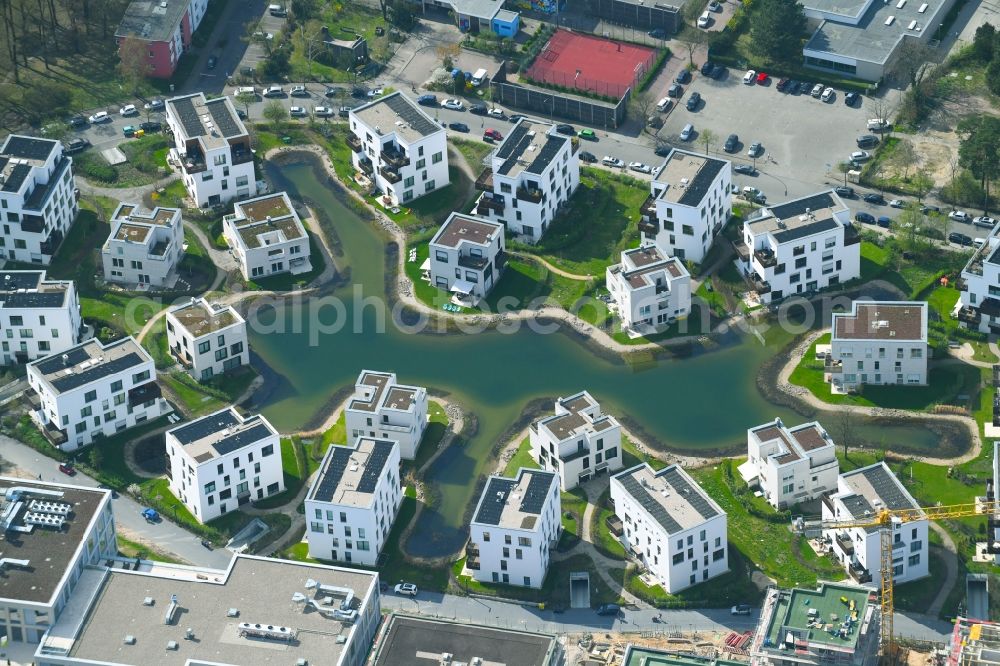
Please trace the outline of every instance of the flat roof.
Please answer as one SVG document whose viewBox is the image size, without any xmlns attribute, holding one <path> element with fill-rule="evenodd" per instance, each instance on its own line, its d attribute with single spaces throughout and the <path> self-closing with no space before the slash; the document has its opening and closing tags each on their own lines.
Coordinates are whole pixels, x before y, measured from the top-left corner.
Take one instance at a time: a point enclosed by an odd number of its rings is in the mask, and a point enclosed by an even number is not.
<svg viewBox="0 0 1000 666">
<path fill-rule="evenodd" d="M 919 505 L 883 461 L 869 466 L 841 474 L 839 486 L 848 488 L 836 494 L 854 518 L 872 517 L 882 508 L 894 510 L 909 509 L 919 510 Z M 868 533 L 876 532 L 881 528 L 875 526 L 867 528 Z"/>
<path fill-rule="evenodd" d="M 143 208 L 136 204 L 121 202 L 112 215 L 111 220 L 123 219 L 134 224 L 142 224 L 160 226 L 172 226 L 175 220 L 180 218 L 181 212 L 179 208 L 156 207 L 151 211 Z"/>
<path fill-rule="evenodd" d="M 243 319 L 232 306 L 219 304 L 213 305 L 202 297 L 192 300 L 188 303 L 177 306 L 169 310 L 169 314 L 196 339 L 236 324 L 243 323 Z"/>
<path fill-rule="evenodd" d="M 235 556 L 227 571 L 205 570 L 198 579 L 199 570 L 188 567 L 158 566 L 158 575 L 112 569 L 99 590 L 68 656 L 72 659 L 157 666 L 178 666 L 185 663 L 258 664 L 294 664 L 299 657 L 311 664 L 336 664 L 344 653 L 347 639 L 355 634 L 355 623 L 329 617 L 346 600 L 346 591 L 353 591 L 350 608 L 363 610 L 378 585 L 378 573 L 366 571 L 242 555 Z M 290 641 L 239 636 L 240 623 L 268 625 L 295 630 L 295 637 Z M 332 595 L 305 587 L 308 580 L 344 589 Z M 179 608 L 174 622 L 165 623 L 165 615 L 174 594 Z M 185 629 L 193 628 L 196 640 L 185 640 Z M 123 637 L 133 636 L 134 644 L 126 644 Z M 236 609 L 238 616 L 230 618 L 229 609 Z M 292 599 L 296 594 L 304 595 L 302 602 Z M 145 598 L 152 598 L 153 605 L 144 605 Z M 166 649 L 172 640 L 177 649 Z M 324 602 L 330 599 L 340 602 L 332 605 Z"/>
<path fill-rule="evenodd" d="M 712 498 L 679 466 L 671 465 L 656 472 L 646 462 L 612 476 L 661 526 L 668 535 L 696 527 L 717 516 L 725 514 Z"/>
<path fill-rule="evenodd" d="M 297 213 L 286 192 L 282 191 L 238 202 L 234 206 L 234 213 L 226 218 L 233 223 L 245 246 L 251 249 L 302 238 L 305 234 L 305 230 Z"/>
<path fill-rule="evenodd" d="M 363 508 L 372 506 L 379 480 L 385 475 L 387 463 L 391 459 L 394 448 L 398 452 L 398 443 L 394 440 L 375 439 L 363 437 L 353 446 L 330 445 L 321 465 L 320 470 L 308 494 L 306 499 L 346 506 Z"/>
<path fill-rule="evenodd" d="M 828 446 L 833 446 L 834 442 L 822 426 L 816 421 L 808 422 L 788 429 L 779 418 L 773 421 L 753 428 L 749 431 L 761 444 L 776 441 L 781 445 L 780 452 L 771 456 L 780 465 L 786 464 L 807 457 L 809 452 Z"/>
<path fill-rule="evenodd" d="M 655 284 L 654 276 L 660 274 L 670 280 L 690 275 L 681 261 L 675 257 L 667 257 L 655 245 L 651 245 L 622 252 L 622 263 L 611 272 L 621 272 L 623 277 L 632 289 L 638 289 Z"/>
<path fill-rule="evenodd" d="M 620 666 L 747 666 L 747 662 L 711 658 L 689 653 L 670 651 L 628 644 Z"/>
<path fill-rule="evenodd" d="M 15 134 L 10 134 L 0 149 L 0 155 L 9 159 L 26 160 L 34 166 L 40 166 L 45 163 L 57 148 L 60 143 L 54 140 Z"/>
<path fill-rule="evenodd" d="M 719 174 L 728 162 L 703 155 L 674 149 L 666 158 L 658 174 L 653 178 L 651 187 L 661 186 L 662 190 L 656 199 L 691 207 L 698 206 Z"/>
<path fill-rule="evenodd" d="M 854 301 L 851 312 L 833 313 L 833 340 L 927 341 L 927 303 L 912 301 L 903 302 L 871 301 Z"/>
<path fill-rule="evenodd" d="M 535 530 L 538 525 L 538 517 L 542 511 L 553 483 L 557 483 L 557 476 L 552 472 L 533 469 L 521 468 L 515 478 L 491 476 L 485 486 L 472 522 L 514 529 Z"/>
<path fill-rule="evenodd" d="M 159 0 L 133 0 L 126 9 L 115 35 L 117 37 L 135 36 L 144 40 L 154 42 L 163 42 L 171 39 L 185 13 L 187 12 L 190 0 L 170 0 L 163 2 Z"/>
<path fill-rule="evenodd" d="M 599 404 L 586 390 L 566 398 L 560 398 L 556 403 L 566 412 L 545 417 L 535 423 L 535 428 L 544 428 L 550 432 L 556 441 L 562 441 L 589 432 L 600 432 L 619 425 L 614 417 L 600 414 Z M 596 417 L 592 417 L 588 412 L 596 407 Z"/>
<path fill-rule="evenodd" d="M 836 229 L 841 224 L 834 217 L 834 213 L 842 213 L 848 209 L 837 194 L 830 190 L 771 206 L 766 206 L 758 210 L 757 215 L 746 222 L 755 234 L 768 233 L 779 243 L 789 242 L 812 235 Z"/>
<path fill-rule="evenodd" d="M 847 584 L 821 583 L 817 590 L 797 589 L 778 591 L 768 622 L 766 635 L 770 643 L 769 649 L 779 650 L 790 632 L 796 640 L 812 645 L 851 651 L 857 647 L 869 605 L 869 598 L 873 593 L 866 588 Z M 854 630 L 842 635 L 838 632 L 830 632 L 828 628 L 839 628 L 844 621 L 855 615 L 849 608 L 854 601 L 857 621 Z"/>
<path fill-rule="evenodd" d="M 491 19 L 503 8 L 503 0 L 442 0 L 447 4 L 451 5 L 457 14 L 470 16 L 483 19 Z"/>
<path fill-rule="evenodd" d="M 381 136 L 393 134 L 407 142 L 414 142 L 440 132 L 444 133 L 444 128 L 427 115 L 418 105 L 398 91 L 354 109 L 351 114 Z"/>
<path fill-rule="evenodd" d="M 488 247 L 496 234 L 503 234 L 504 225 L 479 217 L 453 212 L 439 229 L 431 241 L 431 245 L 440 245 L 452 248 L 459 248 L 462 243 L 466 243 Z"/>
<path fill-rule="evenodd" d="M 181 446 L 186 455 L 190 456 L 196 463 L 201 464 L 212 460 L 219 456 L 227 455 L 254 444 L 278 436 L 277 432 L 264 416 L 257 414 L 243 417 L 231 406 L 210 414 L 167 431 L 167 435 L 175 439 Z"/>
<path fill-rule="evenodd" d="M 0 572 L 0 598 L 46 604 L 53 603 L 61 581 L 82 546 L 95 517 L 105 501 L 109 501 L 110 491 L 100 489 L 30 481 L 0 476 L 0 554 L 4 558 L 28 561 L 26 566 L 7 564 Z M 9 518 L 11 526 L 24 527 L 28 518 L 39 513 L 50 515 L 62 515 L 65 519 L 57 529 L 55 520 L 51 526 L 36 525 L 30 532 L 14 531 L 3 529 Z M 7 498 L 7 494 L 13 487 L 28 489 L 17 502 Z M 32 490 L 61 493 L 61 497 L 32 494 Z M 60 507 L 69 511 L 59 514 Z M 32 507 L 32 501 L 40 502 Z"/>
<path fill-rule="evenodd" d="M 523 172 L 536 175 L 541 175 L 569 139 L 556 133 L 554 124 L 524 118 L 519 120 L 497 148 L 494 157 L 496 173 L 514 178 Z"/>
<path fill-rule="evenodd" d="M 485 664 L 507 664 L 513 666 L 549 666 L 556 651 L 556 638 L 552 635 L 443 620 L 409 616 L 392 613 L 386 621 L 382 632 L 371 653 L 374 657 L 373 666 L 399 666 L 423 663 L 438 664 L 443 653 L 451 654 L 454 663 L 470 664 L 477 656 Z"/>
<path fill-rule="evenodd" d="M 95 338 L 82 343 L 61 353 L 52 355 L 29 363 L 28 368 L 34 367 L 45 381 L 58 393 L 63 393 L 80 387 L 103 378 L 122 372 L 148 362 L 152 364 L 152 357 L 130 336 L 105 345 Z"/>
<path fill-rule="evenodd" d="M 60 308 L 64 306 L 70 289 L 73 285 L 73 281 L 65 281 L 45 280 L 45 271 L 26 270 L 28 271 L 0 271 L 0 309 L 29 308 Z"/>
<path fill-rule="evenodd" d="M 207 150 L 224 147 L 230 138 L 247 136 L 246 128 L 238 116 L 231 100 L 228 96 L 208 100 L 202 92 L 167 99 L 167 112 L 177 120 L 183 139 L 198 139 Z"/>
</svg>

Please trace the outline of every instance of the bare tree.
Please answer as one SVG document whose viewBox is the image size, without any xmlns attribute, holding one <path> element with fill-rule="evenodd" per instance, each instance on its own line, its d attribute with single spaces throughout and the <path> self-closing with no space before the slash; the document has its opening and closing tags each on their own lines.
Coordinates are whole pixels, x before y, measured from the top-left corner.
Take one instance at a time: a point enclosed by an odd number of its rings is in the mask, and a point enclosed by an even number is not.
<svg viewBox="0 0 1000 666">
<path fill-rule="evenodd" d="M 882 121 L 886 124 L 891 124 L 891 117 L 895 110 L 885 98 L 869 97 L 867 103 L 872 118 L 878 119 Z"/>
<path fill-rule="evenodd" d="M 119 61 L 118 70 L 130 93 L 134 93 L 144 78 L 152 73 L 152 65 L 149 60 L 146 43 L 134 36 L 129 36 L 122 39 L 119 45 Z"/>
<path fill-rule="evenodd" d="M 891 157 L 891 161 L 893 165 L 898 171 L 902 171 L 902 176 L 904 180 L 908 179 L 910 169 L 916 162 L 917 156 L 912 143 L 905 138 L 901 138 L 896 145 Z"/>
<path fill-rule="evenodd" d="M 933 66 L 932 59 L 935 51 L 924 41 L 915 39 L 904 39 L 899 51 L 894 72 L 904 77 L 909 85 L 914 88 L 920 85 L 927 73 Z"/>
<path fill-rule="evenodd" d="M 645 124 L 647 118 L 648 118 L 653 107 L 653 101 L 648 92 L 640 92 L 631 96 L 629 103 L 630 109 L 641 123 Z"/>
<path fill-rule="evenodd" d="M 323 32 L 316 22 L 310 21 L 308 30 L 306 24 L 300 25 L 300 35 L 303 45 L 303 52 L 307 61 L 307 76 L 312 80 L 312 66 L 315 59 L 326 47 L 325 43 L 322 37 Z"/>
<path fill-rule="evenodd" d="M 848 407 L 849 403 L 853 401 L 848 400 L 845 405 L 838 413 L 839 436 L 843 447 L 843 455 L 846 460 L 849 452 L 849 447 L 854 444 L 854 417 Z"/>
<path fill-rule="evenodd" d="M 234 98 L 236 102 L 243 105 L 247 116 L 249 119 L 249 104 L 256 102 L 256 94 L 249 91 L 241 91 Z"/>
<path fill-rule="evenodd" d="M 454 61 L 458 58 L 461 52 L 461 44 L 457 42 L 444 43 L 436 48 L 436 54 L 446 69 L 450 69 L 448 64 L 454 65 Z"/>
</svg>

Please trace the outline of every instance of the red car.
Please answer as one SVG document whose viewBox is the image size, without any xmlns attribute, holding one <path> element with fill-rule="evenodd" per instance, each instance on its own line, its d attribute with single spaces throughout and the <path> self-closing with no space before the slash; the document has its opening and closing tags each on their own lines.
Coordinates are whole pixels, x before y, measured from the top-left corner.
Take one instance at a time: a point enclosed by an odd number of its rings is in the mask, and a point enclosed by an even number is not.
<svg viewBox="0 0 1000 666">
<path fill-rule="evenodd" d="M 69 476 L 73 476 L 77 473 L 72 464 L 66 463 L 60 463 L 58 466 L 59 471 Z"/>
<path fill-rule="evenodd" d="M 484 132 L 484 138 L 489 138 L 498 141 L 503 139 L 502 134 L 496 130 L 491 128 L 487 128 Z"/>
<path fill-rule="evenodd" d="M 756 79 L 758 85 L 764 85 L 768 82 L 769 78 L 768 74 L 764 72 L 759 72 Z"/>
</svg>

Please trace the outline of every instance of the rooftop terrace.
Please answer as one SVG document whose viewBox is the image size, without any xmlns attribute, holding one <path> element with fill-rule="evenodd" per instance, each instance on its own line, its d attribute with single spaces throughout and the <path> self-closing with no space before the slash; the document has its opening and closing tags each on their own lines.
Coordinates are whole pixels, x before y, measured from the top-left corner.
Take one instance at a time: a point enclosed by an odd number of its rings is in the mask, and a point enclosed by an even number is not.
<svg viewBox="0 0 1000 666">
<path fill-rule="evenodd" d="M 706 156 L 675 149 L 668 155 L 659 172 L 653 179 L 653 187 L 664 187 L 657 200 L 687 206 L 698 206 L 716 178 L 726 165 L 725 161 L 712 158 Z"/>
<path fill-rule="evenodd" d="M 724 515 L 721 509 L 693 479 L 680 466 L 672 465 L 655 472 L 648 464 L 644 463 L 612 476 L 613 480 L 619 482 L 625 491 L 657 521 L 669 535 L 696 527 L 719 515 Z"/>
<path fill-rule="evenodd" d="M 816 590 L 796 589 L 779 591 L 771 612 L 761 619 L 767 622 L 764 648 L 779 649 L 785 644 L 790 633 L 796 642 L 803 642 L 807 645 L 852 652 L 858 645 L 862 630 L 868 618 L 870 591 L 860 587 L 825 583 Z M 840 631 L 844 622 L 854 617 L 851 629 L 845 632 Z"/>
<path fill-rule="evenodd" d="M 463 242 L 483 246 L 489 245 L 493 237 L 498 234 L 503 234 L 504 225 L 484 219 L 453 212 L 443 225 L 438 230 L 431 242 L 432 246 L 435 244 L 457 249 Z"/>
<path fill-rule="evenodd" d="M 557 483 L 555 474 L 551 472 L 521 468 L 515 478 L 493 476 L 488 479 L 475 514 L 474 522 L 514 529 L 534 530 L 538 523 L 538 517 L 543 511 L 546 498 L 553 483 Z"/>
<path fill-rule="evenodd" d="M 169 311 L 171 317 L 175 319 L 196 339 L 223 329 L 229 326 L 243 322 L 242 317 L 230 306 L 221 306 L 217 308 L 210 304 L 203 298 L 192 299 L 190 303 L 178 306 Z"/>
</svg>

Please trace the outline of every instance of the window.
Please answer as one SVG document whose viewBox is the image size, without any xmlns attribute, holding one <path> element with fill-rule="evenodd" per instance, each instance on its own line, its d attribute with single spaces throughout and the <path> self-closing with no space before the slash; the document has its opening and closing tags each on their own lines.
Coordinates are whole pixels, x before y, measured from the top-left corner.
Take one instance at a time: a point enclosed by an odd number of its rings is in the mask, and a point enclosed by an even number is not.
<svg viewBox="0 0 1000 666">
<path fill-rule="evenodd" d="M 322 523 L 314 521 L 310 523 L 310 531 L 319 533 L 323 533 L 323 525 Z"/>
<path fill-rule="evenodd" d="M 204 485 L 204 493 L 207 494 L 214 493 L 216 490 L 216 482 L 214 481 L 208 483 Z"/>
<path fill-rule="evenodd" d="M 441 152 L 436 152 L 432 157 L 432 164 L 436 164 L 441 162 L 443 159 L 443 153 Z"/>
<path fill-rule="evenodd" d="M 81 418 L 86 418 L 92 415 L 92 407 L 90 406 L 86 406 L 80 411 Z"/>
<path fill-rule="evenodd" d="M 484 532 L 483 531 L 482 536 L 484 542 L 490 542 L 490 533 L 488 532 Z"/>
<path fill-rule="evenodd" d="M 915 566 L 920 564 L 920 554 L 916 554 L 909 557 L 907 563 L 910 566 Z"/>
<path fill-rule="evenodd" d="M 416 163 L 415 168 L 418 169 L 424 169 L 426 165 L 426 160 L 424 159 L 418 159 Z"/>
<path fill-rule="evenodd" d="M 273 455 L 274 449 L 273 445 L 269 444 L 264 447 L 263 448 L 261 453 L 262 457 L 267 457 Z"/>
<path fill-rule="evenodd" d="M 147 369 L 145 371 L 138 373 L 133 374 L 132 379 L 133 384 L 137 384 L 141 382 L 146 381 L 150 378 L 150 373 Z"/>
<path fill-rule="evenodd" d="M 87 392 L 86 392 L 84 396 L 85 402 L 91 402 L 96 400 L 96 390 L 92 390 Z"/>
<path fill-rule="evenodd" d="M 674 555 L 672 559 L 672 563 L 676 565 L 676 564 L 680 564 L 684 560 L 684 556 L 683 552 Z"/>
<path fill-rule="evenodd" d="M 527 537 L 519 537 L 518 540 L 518 545 L 521 546 L 526 547 L 530 547 L 531 545 L 531 539 Z"/>
<path fill-rule="evenodd" d="M 114 393 L 120 392 L 123 388 L 123 384 L 121 380 L 117 380 L 111 384 L 110 391 Z"/>
<path fill-rule="evenodd" d="M 714 551 L 712 557 L 713 561 L 719 561 L 725 557 L 725 553 L 724 549 L 719 549 Z"/>
<path fill-rule="evenodd" d="M 411 176 L 404 179 L 404 187 L 412 187 L 414 184 L 414 177 Z"/>
<path fill-rule="evenodd" d="M 230 347 L 231 354 L 235 355 L 242 354 L 244 346 L 242 341 L 232 344 Z"/>
<path fill-rule="evenodd" d="M 226 359 L 228 356 L 228 350 L 224 348 L 216 350 L 215 355 L 215 360 L 220 361 Z"/>
</svg>

